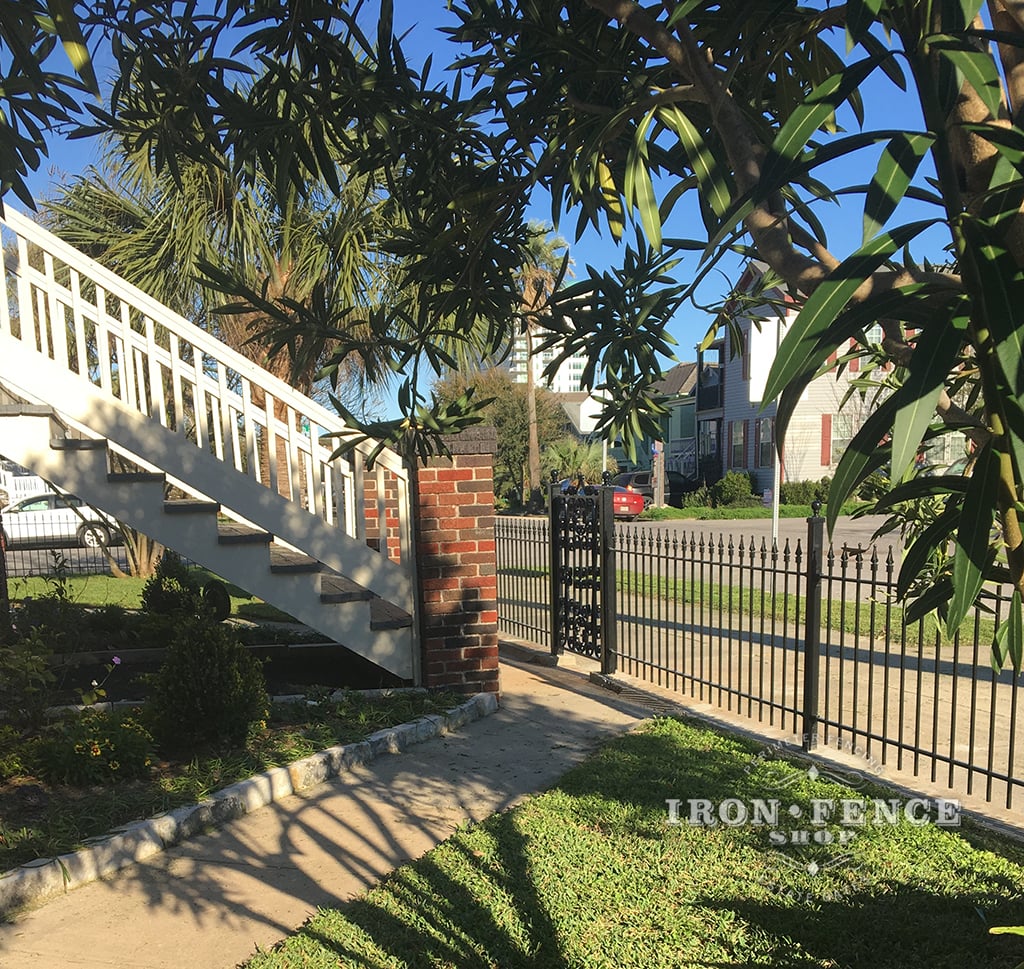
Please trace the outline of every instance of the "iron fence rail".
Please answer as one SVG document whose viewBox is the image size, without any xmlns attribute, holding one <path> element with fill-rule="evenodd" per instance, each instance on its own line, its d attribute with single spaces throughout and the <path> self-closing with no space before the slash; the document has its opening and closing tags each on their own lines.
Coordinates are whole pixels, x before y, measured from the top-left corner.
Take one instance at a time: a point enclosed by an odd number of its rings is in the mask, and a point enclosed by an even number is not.
<svg viewBox="0 0 1024 969">
<path fill-rule="evenodd" d="M 500 628 L 504 635 L 538 644 L 546 649 L 551 650 L 551 551 L 550 526 L 547 519 L 497 517 L 495 523 L 497 571 L 497 594 Z"/>
<path fill-rule="evenodd" d="M 898 564 L 891 549 L 824 545 L 820 519 L 810 519 L 807 539 L 782 544 L 657 527 L 617 529 L 613 541 L 615 580 L 599 607 L 614 620 L 614 635 L 601 657 L 602 665 L 793 735 L 809 748 L 820 744 L 854 753 L 878 769 L 888 767 L 1019 811 L 1021 804 L 1021 676 L 990 666 L 991 645 L 1008 609 L 1004 591 L 991 589 L 952 641 L 944 640 L 930 618 L 908 622 L 896 597 Z M 557 652 L 561 647 L 552 634 L 551 528 L 544 519 L 499 519 L 496 526 L 500 631 Z"/>
</svg>

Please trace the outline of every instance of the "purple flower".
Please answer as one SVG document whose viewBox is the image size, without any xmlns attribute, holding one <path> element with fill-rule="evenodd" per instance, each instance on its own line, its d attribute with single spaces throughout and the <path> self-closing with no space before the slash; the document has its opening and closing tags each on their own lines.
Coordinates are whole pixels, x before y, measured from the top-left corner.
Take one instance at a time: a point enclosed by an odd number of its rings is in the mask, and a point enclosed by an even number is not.
<svg viewBox="0 0 1024 969">
<path fill-rule="evenodd" d="M 121 658 L 115 655 L 112 659 L 113 664 L 116 665 L 120 665 L 121 663 Z"/>
</svg>

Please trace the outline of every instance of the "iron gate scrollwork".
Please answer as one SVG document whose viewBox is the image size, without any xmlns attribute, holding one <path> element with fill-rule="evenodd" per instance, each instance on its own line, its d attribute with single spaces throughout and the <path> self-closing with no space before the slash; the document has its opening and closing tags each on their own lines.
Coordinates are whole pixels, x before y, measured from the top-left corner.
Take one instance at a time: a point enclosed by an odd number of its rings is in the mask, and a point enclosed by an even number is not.
<svg viewBox="0 0 1024 969">
<path fill-rule="evenodd" d="M 552 484 L 550 492 L 552 651 L 556 655 L 565 650 L 601 660 L 602 672 L 614 672 L 615 643 L 614 600 L 615 569 L 612 488 L 582 485 L 572 486 Z"/>
</svg>

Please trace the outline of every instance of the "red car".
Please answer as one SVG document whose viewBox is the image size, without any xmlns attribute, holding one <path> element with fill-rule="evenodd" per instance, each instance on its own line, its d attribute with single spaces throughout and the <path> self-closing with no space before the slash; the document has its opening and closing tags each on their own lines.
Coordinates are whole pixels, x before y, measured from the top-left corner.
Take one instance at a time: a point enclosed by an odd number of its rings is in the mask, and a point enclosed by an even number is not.
<svg viewBox="0 0 1024 969">
<path fill-rule="evenodd" d="M 632 519 L 639 515 L 645 508 L 645 500 L 643 495 L 638 492 L 630 490 L 621 486 L 614 486 L 613 495 L 613 512 L 615 518 L 621 518 Z"/>
</svg>

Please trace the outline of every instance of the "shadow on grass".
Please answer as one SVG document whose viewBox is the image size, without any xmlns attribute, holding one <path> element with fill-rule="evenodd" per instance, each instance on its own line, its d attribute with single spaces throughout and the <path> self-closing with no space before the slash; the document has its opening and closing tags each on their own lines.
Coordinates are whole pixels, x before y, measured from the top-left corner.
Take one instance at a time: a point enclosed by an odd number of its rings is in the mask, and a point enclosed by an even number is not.
<svg viewBox="0 0 1024 969">
<path fill-rule="evenodd" d="M 450 967 L 685 966 L 718 967 L 773 966 L 864 967 L 868 969 L 1015 967 L 1024 955 L 1018 939 L 989 936 L 987 926 L 1024 921 L 1020 867 L 978 852 L 956 833 L 904 824 L 867 830 L 859 844 L 784 854 L 772 847 L 764 829 L 667 825 L 666 798 L 749 799 L 785 792 L 786 801 L 809 809 L 811 799 L 861 795 L 781 762 L 751 766 L 755 749 L 744 742 L 685 726 L 660 723 L 652 731 L 619 738 L 541 797 L 456 835 L 422 859 L 400 869 L 364 897 L 335 911 L 323 911 L 275 951 L 257 956 L 252 969 L 282 969 L 293 966 Z M 822 871 L 808 874 L 807 860 L 816 859 Z"/>
</svg>

